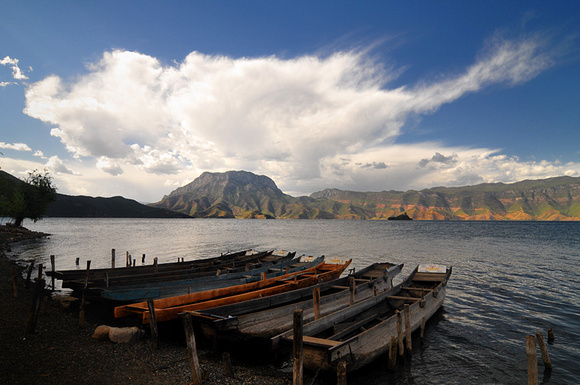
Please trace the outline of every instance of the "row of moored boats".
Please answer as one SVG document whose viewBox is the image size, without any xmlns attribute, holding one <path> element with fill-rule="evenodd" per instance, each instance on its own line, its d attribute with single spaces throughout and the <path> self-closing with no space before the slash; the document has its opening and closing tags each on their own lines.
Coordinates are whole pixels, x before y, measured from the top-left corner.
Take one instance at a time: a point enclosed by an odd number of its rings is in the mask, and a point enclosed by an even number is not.
<svg viewBox="0 0 580 385">
<path fill-rule="evenodd" d="M 409 319 L 408 326 L 411 333 L 425 323 L 442 305 L 452 268 L 439 265 L 419 265 L 400 283 L 393 286 L 393 278 L 401 272 L 403 265 L 385 262 L 373 264 L 361 270 L 347 269 L 353 260 L 332 259 L 306 256 L 296 257 L 294 252 L 280 251 L 259 252 L 249 250 L 199 260 L 118 268 L 83 270 L 66 270 L 47 273 L 63 281 L 62 286 L 98 299 L 116 302 L 115 317 L 138 316 L 144 325 L 150 323 L 151 315 L 147 299 L 152 299 L 156 322 L 166 322 L 188 314 L 207 338 L 228 343 L 243 342 L 269 341 L 272 349 L 292 341 L 294 312 L 298 309 L 302 309 L 304 362 L 306 368 L 314 371 L 335 369 L 339 361 L 346 361 L 348 371 L 360 368 L 388 350 L 391 336 L 398 337 L 398 327 L 403 311 Z"/>
</svg>

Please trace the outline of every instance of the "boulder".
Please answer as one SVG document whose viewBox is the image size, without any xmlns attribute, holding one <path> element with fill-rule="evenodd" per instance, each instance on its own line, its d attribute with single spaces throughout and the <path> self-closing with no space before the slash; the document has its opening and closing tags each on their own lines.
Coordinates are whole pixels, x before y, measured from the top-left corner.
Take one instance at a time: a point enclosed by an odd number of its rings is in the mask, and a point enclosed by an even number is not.
<svg viewBox="0 0 580 385">
<path fill-rule="evenodd" d="M 96 328 L 94 333 L 92 337 L 98 340 L 109 340 L 116 343 L 134 343 L 138 341 L 143 335 L 143 331 L 137 327 L 127 327 L 121 328 L 104 325 L 101 325 Z"/>
<path fill-rule="evenodd" d="M 99 325 L 95 330 L 95 331 L 92 337 L 98 340 L 109 340 L 109 333 L 110 327 L 106 325 Z"/>
</svg>

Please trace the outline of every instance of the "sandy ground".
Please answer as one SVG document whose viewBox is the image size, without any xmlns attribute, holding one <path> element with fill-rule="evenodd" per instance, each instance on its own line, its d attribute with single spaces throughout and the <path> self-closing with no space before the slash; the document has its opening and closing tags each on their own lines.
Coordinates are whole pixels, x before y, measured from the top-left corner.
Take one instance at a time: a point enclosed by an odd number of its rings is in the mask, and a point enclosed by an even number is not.
<svg viewBox="0 0 580 385">
<path fill-rule="evenodd" d="M 17 268 L 17 294 L 15 298 L 13 287 L 13 269 L 16 265 L 5 257 L 3 252 L 13 242 L 43 235 L 25 231 L 20 233 L 4 226 L 0 226 L 0 300 L 2 307 L 0 314 L 0 384 L 188 384 L 192 383 L 186 346 L 182 338 L 161 339 L 158 349 L 154 349 L 148 331 L 140 341 L 134 344 L 117 344 L 107 341 L 97 341 L 91 337 L 96 327 L 104 322 L 98 306 L 88 306 L 84 328 L 79 328 L 78 309 L 64 309 L 46 290 L 35 332 L 29 335 L 26 331 L 33 305 L 34 281 L 26 288 L 22 268 Z M 205 374 L 204 384 L 292 384 L 290 361 L 275 364 L 270 360 L 249 360 L 241 353 L 231 353 L 236 378 L 226 377 L 221 359 L 222 352 L 201 347 L 198 352 L 201 367 Z M 304 384 L 320 383 L 305 376 Z"/>
</svg>

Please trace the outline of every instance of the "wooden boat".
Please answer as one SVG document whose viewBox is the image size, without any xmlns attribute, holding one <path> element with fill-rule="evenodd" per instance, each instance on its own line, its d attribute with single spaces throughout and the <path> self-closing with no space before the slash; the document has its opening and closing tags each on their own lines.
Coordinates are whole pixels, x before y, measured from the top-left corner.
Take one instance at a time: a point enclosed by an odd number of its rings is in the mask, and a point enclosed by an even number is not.
<svg viewBox="0 0 580 385">
<path fill-rule="evenodd" d="M 178 318 L 179 314 L 186 311 L 199 310 L 245 301 L 256 298 L 263 297 L 311 286 L 321 282 L 325 282 L 338 278 L 351 262 L 350 260 L 338 264 L 334 264 L 325 262 L 298 272 L 290 273 L 274 278 L 267 278 L 256 282 L 186 295 L 161 299 L 153 301 L 155 309 L 156 320 L 160 322 Z M 144 324 L 149 323 L 150 317 L 147 302 L 115 307 L 115 317 L 121 317 L 136 314 L 140 315 Z M 311 262 L 301 262 L 306 265 Z"/>
<path fill-rule="evenodd" d="M 197 261 L 182 262 L 177 264 L 171 263 L 172 267 L 157 265 L 164 268 L 156 271 L 149 269 L 152 265 L 125 268 L 121 274 L 115 271 L 102 274 L 96 274 L 87 281 L 87 287 L 99 289 L 120 286 L 137 286 L 151 283 L 184 280 L 207 276 L 214 276 L 226 273 L 245 271 L 251 270 L 267 264 L 271 265 L 292 259 L 295 253 L 284 252 L 276 255 L 271 251 L 261 252 L 247 251 L 246 254 L 233 258 L 223 259 L 219 261 L 193 263 Z M 81 279 L 63 280 L 62 288 L 70 288 L 74 290 L 84 289 L 86 277 Z M 179 264 L 186 264 L 186 266 L 179 266 Z M 149 270 L 139 269 L 145 267 Z"/>
<path fill-rule="evenodd" d="M 303 348 L 304 368 L 313 371 L 335 371 L 339 361 L 346 361 L 347 371 L 359 369 L 387 351 L 392 336 L 397 337 L 397 310 L 403 315 L 404 304 L 409 304 L 410 324 L 411 333 L 420 327 L 422 320 L 428 320 L 442 305 L 446 292 L 446 286 L 451 274 L 451 268 L 438 265 L 419 265 L 405 281 L 390 290 L 304 325 L 303 330 Z M 292 342 L 292 330 L 272 338 L 273 347 L 280 341 Z"/>
<path fill-rule="evenodd" d="M 300 262 L 300 258 L 289 259 L 285 257 L 278 260 L 266 259 L 265 262 L 252 264 L 251 270 L 241 270 L 210 275 L 202 274 L 171 280 L 146 282 L 128 285 L 116 285 L 105 288 L 94 288 L 90 289 L 93 293 L 97 292 L 103 299 L 116 301 L 131 302 L 141 301 L 151 298 L 162 298 L 211 290 L 244 284 L 261 280 L 262 273 L 271 278 L 280 276 L 289 272 L 296 272 L 322 263 L 324 258 L 308 261 L 308 264 Z M 296 254 L 291 252 L 290 256 Z"/>
<path fill-rule="evenodd" d="M 229 253 L 214 257 L 181 262 L 175 262 L 137 266 L 128 267 L 108 268 L 91 269 L 89 272 L 89 281 L 102 280 L 104 281 L 107 276 L 110 278 L 140 274 L 181 270 L 198 270 L 219 268 L 220 265 L 227 267 L 235 266 L 236 263 L 249 263 L 252 259 L 257 259 L 269 252 L 260 252 L 253 250 L 244 250 L 237 252 Z M 84 280 L 86 276 L 86 269 L 72 269 L 70 270 L 47 271 L 46 274 L 60 280 L 65 281 Z"/>
<path fill-rule="evenodd" d="M 197 312 L 191 312 L 194 322 L 200 323 L 202 330 L 206 337 L 229 341 L 255 339 L 268 339 L 292 328 L 293 320 L 293 314 L 296 309 L 303 309 L 304 323 L 315 319 L 313 292 L 318 289 L 320 295 L 319 306 L 319 316 L 324 316 L 348 306 L 351 301 L 357 302 L 392 288 L 392 278 L 400 273 L 403 266 L 390 263 L 375 263 L 346 277 L 305 288 L 264 298 L 259 298 L 240 303 L 227 305 Z"/>
</svg>

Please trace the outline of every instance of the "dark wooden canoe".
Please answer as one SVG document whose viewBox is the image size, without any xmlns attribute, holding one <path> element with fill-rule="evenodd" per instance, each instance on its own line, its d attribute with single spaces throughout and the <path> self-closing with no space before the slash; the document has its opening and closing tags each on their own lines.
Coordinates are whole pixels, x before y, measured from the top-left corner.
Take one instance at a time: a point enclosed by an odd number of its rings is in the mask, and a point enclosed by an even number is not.
<svg viewBox="0 0 580 385">
<path fill-rule="evenodd" d="M 87 282 L 87 288 L 106 288 L 116 286 L 140 285 L 141 284 L 189 279 L 211 275 L 217 275 L 230 272 L 247 271 L 267 263 L 273 264 L 292 259 L 294 254 L 287 252 L 283 254 L 275 254 L 271 251 L 262 252 L 248 251 L 243 255 L 233 258 L 210 261 L 203 260 L 183 262 L 175 264 L 171 262 L 172 266 L 158 265 L 161 269 L 149 269 L 153 265 L 124 268 L 122 273 L 109 269 L 113 272 L 105 272 L 101 275 L 96 273 Z M 85 277 L 81 279 L 63 280 L 62 288 L 70 288 L 74 290 L 82 290 L 85 285 Z"/>
<path fill-rule="evenodd" d="M 397 310 L 403 314 L 404 305 L 409 303 L 410 323 L 411 333 L 420 327 L 423 319 L 427 320 L 442 306 L 446 293 L 446 286 L 452 270 L 441 265 L 434 273 L 420 265 L 406 280 L 392 289 L 315 321 L 305 324 L 303 328 L 303 348 L 304 368 L 313 371 L 336 371 L 337 363 L 342 360 L 346 362 L 348 371 L 359 369 L 388 351 L 391 337 L 397 337 Z M 282 340 L 290 343 L 292 339 L 292 330 L 272 338 L 273 345 Z"/>
<path fill-rule="evenodd" d="M 89 273 L 89 281 L 97 280 L 99 279 L 104 280 L 107 275 L 110 278 L 122 276 L 129 276 L 137 274 L 149 273 L 189 269 L 200 269 L 215 268 L 221 265 L 228 267 L 236 263 L 236 261 L 244 263 L 254 258 L 258 258 L 267 252 L 258 252 L 254 250 L 244 250 L 237 252 L 229 253 L 214 257 L 181 262 L 175 262 L 127 267 L 91 269 Z M 46 274 L 60 280 L 67 281 L 80 280 L 84 280 L 86 273 L 86 269 L 72 269 L 70 270 L 47 271 Z"/>
<path fill-rule="evenodd" d="M 338 278 L 350 264 L 351 260 L 339 264 L 323 263 L 295 273 L 289 273 L 279 277 L 263 279 L 259 281 L 231 287 L 207 291 L 192 294 L 155 300 L 154 303 L 157 322 L 176 319 L 181 312 L 199 310 L 245 301 L 256 298 L 263 297 L 311 286 L 321 282 L 325 282 Z M 143 302 L 135 304 L 115 307 L 115 317 L 121 317 L 136 314 L 140 315 L 144 324 L 149 323 L 150 317 L 147 302 Z"/>
<path fill-rule="evenodd" d="M 348 306 L 351 300 L 351 293 L 354 289 L 353 299 L 355 303 L 379 293 L 391 289 L 393 277 L 400 273 L 403 266 L 385 262 L 373 264 L 346 277 L 310 287 L 272 296 L 214 308 L 197 312 L 191 312 L 194 321 L 200 323 L 206 337 L 230 341 L 244 341 L 250 339 L 268 339 L 292 328 L 293 320 L 293 314 L 296 309 L 303 309 L 304 323 L 315 319 L 313 294 L 314 290 L 319 290 L 320 296 L 320 316 L 324 316 Z"/>
<path fill-rule="evenodd" d="M 274 260 L 267 259 L 263 263 L 252 264 L 252 270 L 243 270 L 219 274 L 203 275 L 197 275 L 192 278 L 181 278 L 177 280 L 156 281 L 122 286 L 117 285 L 106 288 L 92 288 L 92 292 L 99 291 L 99 295 L 104 299 L 109 300 L 127 302 L 134 302 L 146 300 L 150 298 L 164 298 L 239 285 L 259 281 L 263 274 L 271 278 L 283 275 L 289 272 L 297 272 L 319 264 L 325 261 L 323 257 L 303 263 L 300 262 L 301 257 L 290 259 L 296 253 L 290 253 L 288 256 Z"/>
</svg>

